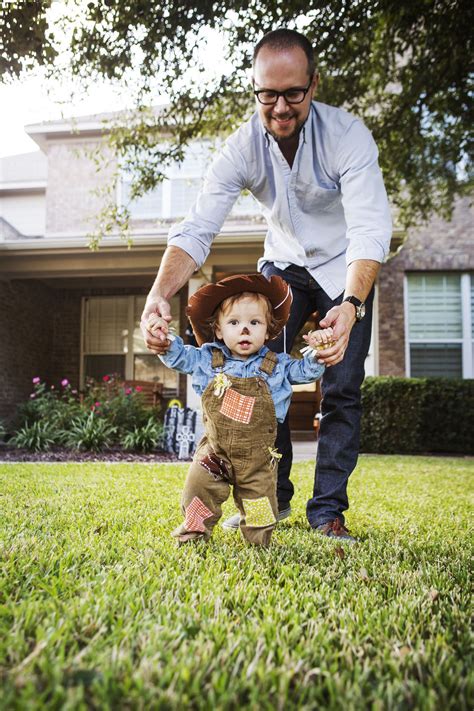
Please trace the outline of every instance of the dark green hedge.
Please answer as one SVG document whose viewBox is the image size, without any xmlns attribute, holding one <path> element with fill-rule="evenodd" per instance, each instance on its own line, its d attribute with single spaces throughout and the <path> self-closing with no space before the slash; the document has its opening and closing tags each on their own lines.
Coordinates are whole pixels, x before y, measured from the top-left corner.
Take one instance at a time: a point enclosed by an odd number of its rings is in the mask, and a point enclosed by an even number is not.
<svg viewBox="0 0 474 711">
<path fill-rule="evenodd" d="M 429 452 L 438 453 L 474 454 L 474 380 L 466 380 L 442 378 L 418 378 L 368 377 L 362 387 L 362 403 L 363 411 L 361 431 L 361 452 L 386 453 L 406 453 Z"/>
</svg>

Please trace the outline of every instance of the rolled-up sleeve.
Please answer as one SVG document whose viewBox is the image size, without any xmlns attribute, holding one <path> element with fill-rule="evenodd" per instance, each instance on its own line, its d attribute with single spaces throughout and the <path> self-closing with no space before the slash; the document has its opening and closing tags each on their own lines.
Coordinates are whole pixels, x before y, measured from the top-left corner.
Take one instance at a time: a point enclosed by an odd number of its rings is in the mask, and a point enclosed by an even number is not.
<svg viewBox="0 0 474 711">
<path fill-rule="evenodd" d="M 236 145 L 228 141 L 222 150 L 212 163 L 206 174 L 203 185 L 194 204 L 183 221 L 175 225 L 170 229 L 168 237 L 168 245 L 177 246 L 189 254 L 199 267 L 204 263 L 209 253 L 214 238 L 220 231 L 224 221 L 241 192 L 246 186 L 245 165 Z"/>
<path fill-rule="evenodd" d="M 347 228 L 347 236 L 349 243 L 346 254 L 347 264 L 359 259 L 366 259 L 383 262 L 388 254 L 392 230 L 392 223 L 389 205 L 381 171 L 378 162 L 378 150 L 370 132 L 359 120 L 354 120 L 340 139 L 337 152 L 337 166 L 340 178 L 342 201 Z"/>
</svg>

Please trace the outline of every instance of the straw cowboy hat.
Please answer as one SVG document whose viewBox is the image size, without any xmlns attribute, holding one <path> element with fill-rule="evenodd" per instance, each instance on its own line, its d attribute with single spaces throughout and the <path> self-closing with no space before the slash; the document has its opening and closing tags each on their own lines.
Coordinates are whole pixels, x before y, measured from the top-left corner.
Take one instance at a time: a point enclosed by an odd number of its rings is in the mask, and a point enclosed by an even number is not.
<svg viewBox="0 0 474 711">
<path fill-rule="evenodd" d="M 208 321 L 213 315 L 220 304 L 226 299 L 236 294 L 244 292 L 252 292 L 261 294 L 267 297 L 272 305 L 274 318 L 279 322 L 281 331 L 289 318 L 292 296 L 291 288 L 280 276 L 272 275 L 269 280 L 261 274 L 257 274 L 231 276 L 223 279 L 219 282 L 203 286 L 190 297 L 186 312 L 191 323 L 198 345 L 214 341 L 214 335 Z"/>
</svg>

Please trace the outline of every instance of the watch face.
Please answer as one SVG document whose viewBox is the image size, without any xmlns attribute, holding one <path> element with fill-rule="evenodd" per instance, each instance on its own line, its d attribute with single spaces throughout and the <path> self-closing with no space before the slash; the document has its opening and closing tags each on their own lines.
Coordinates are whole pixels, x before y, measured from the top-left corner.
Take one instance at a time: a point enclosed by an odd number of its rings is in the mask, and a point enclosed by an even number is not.
<svg viewBox="0 0 474 711">
<path fill-rule="evenodd" d="M 358 307 L 356 308 L 357 320 L 361 320 L 365 315 L 365 303 L 363 303 Z"/>
</svg>

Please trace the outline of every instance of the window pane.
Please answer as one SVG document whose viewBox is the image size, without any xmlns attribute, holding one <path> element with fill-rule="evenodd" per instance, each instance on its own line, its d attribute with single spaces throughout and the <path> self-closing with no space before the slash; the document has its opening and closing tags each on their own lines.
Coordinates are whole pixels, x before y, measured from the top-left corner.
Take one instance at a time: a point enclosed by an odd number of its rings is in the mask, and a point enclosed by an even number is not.
<svg viewBox="0 0 474 711">
<path fill-rule="evenodd" d="M 146 298 L 145 296 L 135 296 L 134 313 L 133 351 L 135 353 L 140 353 L 149 354 L 144 342 L 141 330 L 139 325 L 141 314 L 143 310 Z M 173 318 L 170 324 L 170 326 L 174 328 L 176 333 L 179 334 L 180 327 L 179 323 L 180 295 L 176 295 L 171 298 L 170 305 Z M 135 379 L 139 379 L 137 375 L 135 375 Z"/>
<path fill-rule="evenodd" d="M 166 367 L 156 356 L 148 354 L 149 355 L 136 355 L 134 358 L 134 379 L 158 382 L 163 384 L 163 395 L 166 397 L 173 397 L 177 395 L 178 391 L 178 372 Z"/>
<path fill-rule="evenodd" d="M 89 355 L 85 357 L 84 365 L 86 378 L 88 377 L 93 378 L 96 380 L 101 380 L 104 375 L 116 374 L 125 379 L 125 356 L 121 355 Z"/>
<path fill-rule="evenodd" d="M 163 187 L 161 183 L 151 191 L 140 197 L 132 200 L 130 198 L 131 183 L 125 180 L 122 184 L 122 205 L 126 206 L 130 211 L 131 217 L 135 219 L 150 219 L 162 217 L 163 208 L 162 205 L 162 199 Z"/>
<path fill-rule="evenodd" d="M 184 217 L 195 201 L 201 184 L 201 179 L 191 178 L 176 178 L 171 181 L 171 217 Z"/>
<path fill-rule="evenodd" d="M 128 297 L 92 297 L 85 300 L 85 353 L 111 353 L 123 353 L 127 351 L 128 327 L 127 323 L 128 311 Z"/>
<path fill-rule="evenodd" d="M 437 376 L 458 378 L 462 378 L 462 346 L 450 344 L 411 344 L 410 349 L 410 369 L 411 377 L 424 377 Z"/>
<path fill-rule="evenodd" d="M 167 172 L 172 179 L 181 177 L 194 178 L 200 178 L 204 175 L 206 167 L 212 157 L 211 146 L 204 142 L 197 142 L 190 145 L 186 150 L 184 158 L 180 163 L 177 162 L 171 165 Z"/>
<path fill-rule="evenodd" d="M 249 216 L 253 215 L 260 214 L 260 209 L 256 200 L 251 193 L 246 194 L 242 194 L 238 199 L 234 205 L 230 214 L 234 216 Z"/>
<path fill-rule="evenodd" d="M 443 339 L 462 338 L 462 324 L 461 301 L 460 276 L 455 274 L 444 275 L 440 274 L 409 274 L 408 279 L 409 337 L 411 341 L 416 341 L 428 339 Z"/>
</svg>

